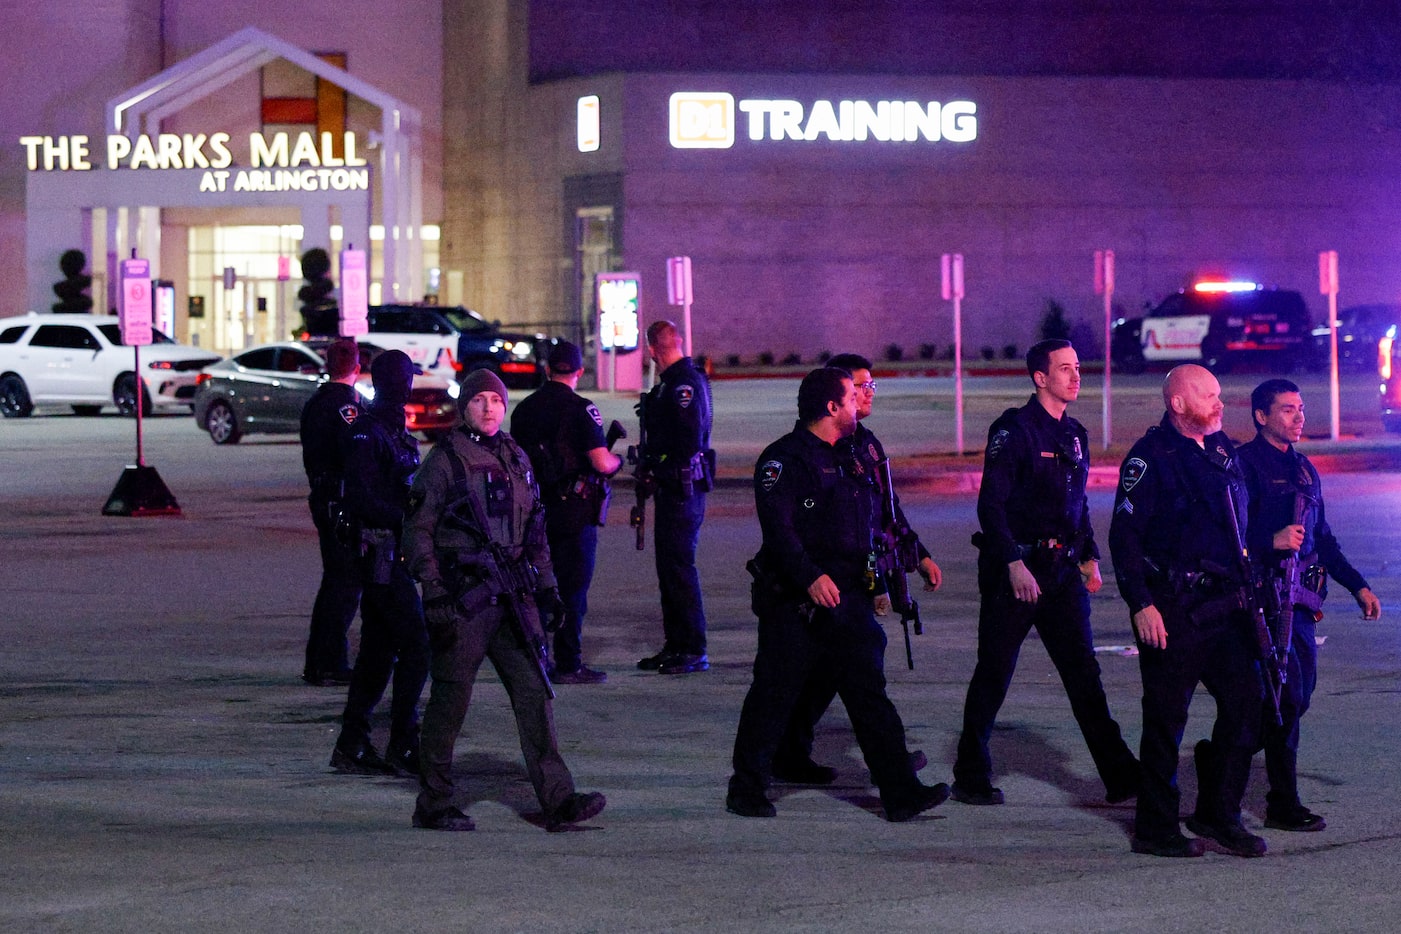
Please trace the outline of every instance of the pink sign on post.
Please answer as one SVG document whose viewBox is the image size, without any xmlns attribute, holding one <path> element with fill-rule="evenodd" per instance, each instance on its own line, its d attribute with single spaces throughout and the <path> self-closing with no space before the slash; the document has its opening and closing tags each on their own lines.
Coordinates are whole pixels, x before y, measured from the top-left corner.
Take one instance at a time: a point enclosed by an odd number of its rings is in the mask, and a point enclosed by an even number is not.
<svg viewBox="0 0 1401 934">
<path fill-rule="evenodd" d="M 368 277 L 366 251 L 349 248 L 340 252 L 340 300 L 339 304 L 340 332 L 341 337 L 353 337 L 368 334 Z"/>
<path fill-rule="evenodd" d="M 121 293 L 122 300 L 119 310 L 119 324 L 123 346 L 144 346 L 153 343 L 153 302 L 149 260 L 132 258 L 120 263 Z"/>
</svg>

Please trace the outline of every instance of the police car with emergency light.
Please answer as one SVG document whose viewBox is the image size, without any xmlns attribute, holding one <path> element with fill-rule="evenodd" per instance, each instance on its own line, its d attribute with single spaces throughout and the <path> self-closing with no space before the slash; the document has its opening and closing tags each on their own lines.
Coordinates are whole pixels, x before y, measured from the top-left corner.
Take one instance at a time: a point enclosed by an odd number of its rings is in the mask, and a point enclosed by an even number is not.
<svg viewBox="0 0 1401 934">
<path fill-rule="evenodd" d="M 1203 280 L 1164 299 L 1142 317 L 1115 321 L 1112 344 L 1114 366 L 1128 373 L 1141 372 L 1148 363 L 1198 362 L 1221 373 L 1234 363 L 1250 359 L 1267 359 L 1286 370 L 1310 363 L 1312 346 L 1311 321 L 1301 293 L 1296 291 L 1266 288 L 1251 281 Z"/>
</svg>

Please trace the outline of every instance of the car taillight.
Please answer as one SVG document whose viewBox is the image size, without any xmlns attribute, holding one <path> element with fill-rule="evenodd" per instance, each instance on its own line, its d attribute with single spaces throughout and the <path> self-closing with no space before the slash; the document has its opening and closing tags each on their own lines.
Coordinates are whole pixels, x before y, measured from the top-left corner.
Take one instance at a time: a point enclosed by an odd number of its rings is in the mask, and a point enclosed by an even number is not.
<svg viewBox="0 0 1401 934">
<path fill-rule="evenodd" d="M 154 361 L 147 364 L 148 368 L 155 370 L 169 370 L 173 369 L 173 363 L 170 361 Z"/>
<path fill-rule="evenodd" d="M 195 385 L 198 386 L 213 378 L 211 374 L 200 372 L 202 373 L 197 374 L 195 381 Z"/>
<path fill-rule="evenodd" d="M 1385 380 L 1390 380 L 1392 375 L 1392 351 L 1394 340 L 1394 335 L 1389 333 L 1378 340 L 1378 369 L 1380 377 Z"/>
</svg>

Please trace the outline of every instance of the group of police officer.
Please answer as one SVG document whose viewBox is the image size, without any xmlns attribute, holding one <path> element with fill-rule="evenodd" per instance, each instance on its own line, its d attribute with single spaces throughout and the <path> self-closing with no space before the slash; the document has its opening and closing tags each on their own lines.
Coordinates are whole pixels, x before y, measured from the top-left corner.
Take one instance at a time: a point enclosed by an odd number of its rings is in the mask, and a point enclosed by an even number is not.
<svg viewBox="0 0 1401 934">
<path fill-rule="evenodd" d="M 736 735 L 726 809 L 749 818 L 775 815 L 765 790 L 772 781 L 830 785 L 837 772 L 811 760 L 813 728 L 835 695 L 842 698 L 888 820 L 905 821 L 949 798 L 971 805 L 1001 805 L 1004 793 L 993 785 L 989 740 L 1026 636 L 1034 626 L 1058 672 L 1111 804 L 1137 798 L 1132 850 L 1158 856 L 1201 856 L 1206 838 L 1236 856 L 1262 855 L 1266 842 L 1244 828 L 1240 811 L 1253 755 L 1264 748 L 1270 785 L 1266 826 L 1291 831 L 1323 830 L 1324 821 L 1299 800 L 1296 769 L 1300 722 L 1316 680 L 1315 622 L 1328 574 L 1354 594 L 1367 620 L 1380 616 L 1380 603 L 1340 549 L 1324 517 L 1317 471 L 1295 448 L 1304 421 L 1297 385 L 1268 380 L 1251 397 L 1258 437 L 1237 451 L 1221 430 L 1220 384 L 1202 366 L 1179 366 L 1164 381 L 1165 415 L 1130 451 L 1120 470 L 1108 543 L 1136 636 L 1144 691 L 1142 744 L 1136 760 L 1111 714 L 1092 646 L 1089 596 L 1103 585 L 1086 496 L 1089 438 L 1067 409 L 1080 392 L 1079 360 L 1068 341 L 1041 341 L 1026 356 L 1034 394 L 990 426 L 978 506 L 978 658 L 967 692 L 952 786 L 920 782 L 925 755 L 907 748 L 902 720 L 886 693 L 884 616 L 898 583 L 875 560 L 882 523 L 897 521 L 927 590 L 939 588 L 942 571 L 903 520 L 880 443 L 865 425 L 876 389 L 868 359 L 844 354 L 802 379 L 795 429 L 764 450 L 755 467 L 753 491 L 764 542 L 750 566 L 759 647 Z M 340 771 L 419 776 L 415 827 L 470 831 L 472 820 L 452 804 L 451 759 L 481 660 L 490 657 L 510 695 L 527 768 L 549 830 L 588 820 L 604 809 L 604 795 L 578 792 L 558 750 L 551 707 L 552 683 L 597 684 L 608 677 L 583 663 L 582 630 L 610 479 L 623 466 L 596 406 L 575 392 L 583 365 L 578 347 L 563 341 L 550 351 L 548 383 L 516 408 L 509 434 L 502 431 L 508 390 L 490 370 L 467 374 L 458 399 L 463 422 L 421 462 L 402 419 L 413 367 L 401 352 L 385 352 L 372 363 L 375 400 L 364 407 L 347 391 L 350 342 L 329 349 L 331 377 L 303 416 L 303 443 L 324 568 L 303 675 L 310 683 L 351 685 L 331 765 Z M 645 444 L 637 452 L 637 482 L 653 494 L 664 647 L 638 668 L 687 675 L 709 668 L 695 551 L 714 474 L 710 386 L 668 322 L 656 322 L 646 336 L 660 379 L 639 407 Z M 1194 748 L 1199 793 L 1186 838 L 1180 830 L 1177 761 L 1191 697 L 1200 682 L 1218 702 L 1213 733 Z M 370 741 L 369 717 L 393 676 L 392 732 L 383 758 Z M 358 601 L 362 617 L 361 648 L 352 671 L 347 669 L 345 633 Z M 1270 588 L 1280 599 L 1261 643 L 1259 595 Z M 420 735 L 416 708 L 430 665 L 433 681 Z"/>
</svg>

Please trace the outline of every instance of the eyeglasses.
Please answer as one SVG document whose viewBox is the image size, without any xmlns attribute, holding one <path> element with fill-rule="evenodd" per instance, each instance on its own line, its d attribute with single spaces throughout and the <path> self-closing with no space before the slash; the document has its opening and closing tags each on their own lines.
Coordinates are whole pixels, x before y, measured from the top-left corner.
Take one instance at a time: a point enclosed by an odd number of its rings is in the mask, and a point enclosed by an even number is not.
<svg viewBox="0 0 1401 934">
<path fill-rule="evenodd" d="M 875 380 L 869 380 L 855 385 L 857 389 L 868 391 L 874 394 L 877 390 L 877 384 Z"/>
</svg>

